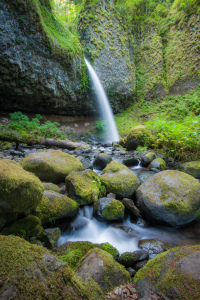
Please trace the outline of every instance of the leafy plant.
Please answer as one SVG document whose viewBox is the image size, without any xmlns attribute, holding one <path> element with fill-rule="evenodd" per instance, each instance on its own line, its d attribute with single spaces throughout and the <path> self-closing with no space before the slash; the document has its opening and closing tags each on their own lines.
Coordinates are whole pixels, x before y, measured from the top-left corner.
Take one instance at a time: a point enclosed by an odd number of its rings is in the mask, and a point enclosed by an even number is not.
<svg viewBox="0 0 200 300">
<path fill-rule="evenodd" d="M 99 136 L 104 136 L 106 134 L 107 128 L 107 122 L 104 120 L 99 120 L 97 121 L 96 121 L 94 125 L 95 127 L 95 134 Z"/>
</svg>

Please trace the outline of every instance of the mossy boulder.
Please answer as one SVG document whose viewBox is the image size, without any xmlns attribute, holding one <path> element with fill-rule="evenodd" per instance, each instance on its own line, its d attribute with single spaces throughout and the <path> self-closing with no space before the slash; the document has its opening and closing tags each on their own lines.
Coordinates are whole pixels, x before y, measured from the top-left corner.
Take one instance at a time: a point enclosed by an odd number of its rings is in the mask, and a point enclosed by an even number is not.
<svg viewBox="0 0 200 300">
<path fill-rule="evenodd" d="M 172 226 L 181 226 L 186 225 L 194 221 L 198 218 L 200 211 L 200 184 L 197 179 L 189 175 L 179 171 L 168 170 L 157 173 L 141 185 L 136 192 L 137 205 L 143 217 L 147 219 L 148 221 L 160 224 L 164 224 Z"/>
<path fill-rule="evenodd" d="M 0 177 L 0 214 L 7 214 L 24 213 L 34 208 L 41 202 L 44 190 L 41 181 L 34 175 L 24 170 L 19 166 L 8 161 L 4 160 L 0 160 L 0 170 L 1 168 Z"/>
<path fill-rule="evenodd" d="M 165 161 L 161 158 L 157 158 L 153 160 L 148 166 L 149 170 L 150 169 L 154 168 L 159 170 L 161 171 L 164 171 L 166 169 L 166 165 Z"/>
<path fill-rule="evenodd" d="M 101 183 L 97 174 L 93 171 L 89 169 L 79 172 L 72 172 L 67 176 L 65 180 L 66 186 L 68 193 L 68 195 L 78 203 L 81 205 L 85 205 L 90 204 L 97 200 L 100 193 Z"/>
<path fill-rule="evenodd" d="M 160 253 L 169 249 L 169 247 L 166 243 L 161 240 L 157 239 L 143 239 L 138 242 L 138 247 L 143 250 L 148 252 L 150 257 L 151 258 L 156 257 L 154 256 Z"/>
<path fill-rule="evenodd" d="M 126 267 L 130 267 L 134 268 L 137 263 L 144 260 L 148 260 L 149 256 L 148 252 L 144 250 L 137 250 L 133 252 L 123 252 L 118 261 L 119 263 Z"/>
<path fill-rule="evenodd" d="M 21 160 L 20 163 L 24 169 L 33 173 L 37 176 L 43 181 L 55 183 L 59 183 L 64 181 L 66 176 L 72 171 L 82 171 L 82 165 L 80 161 L 76 158 L 70 154 L 56 150 L 51 151 L 47 151 L 38 153 L 33 153 Z"/>
<path fill-rule="evenodd" d="M 57 247 L 58 241 L 61 235 L 61 230 L 58 228 L 49 228 L 45 229 L 45 232 L 47 237 L 49 248 L 52 249 L 56 247 Z"/>
<path fill-rule="evenodd" d="M 156 154 L 153 152 L 150 152 L 146 153 L 143 157 L 142 155 L 141 164 L 142 166 L 147 167 L 152 161 L 156 159 Z"/>
<path fill-rule="evenodd" d="M 85 256 L 81 262 L 79 268 L 75 274 L 80 277 L 84 282 L 88 282 L 92 279 L 100 286 L 105 293 L 117 286 L 118 286 L 124 283 L 128 283 L 130 279 L 130 276 L 123 266 L 122 266 L 115 261 L 112 255 L 100 249 L 95 248 L 89 251 Z"/>
<path fill-rule="evenodd" d="M 95 217 L 101 221 L 108 221 L 121 220 L 124 218 L 125 208 L 123 204 L 118 200 L 112 198 L 108 198 L 104 197 L 97 200 L 94 204 L 94 209 L 93 213 Z"/>
<path fill-rule="evenodd" d="M 126 138 L 125 142 L 125 146 L 127 150 L 136 150 L 136 149 L 139 145 L 142 146 L 143 146 L 150 141 L 151 137 L 151 134 L 149 130 L 146 126 L 143 125 L 139 125 L 132 128 L 129 134 Z"/>
<path fill-rule="evenodd" d="M 115 194 L 118 199 L 128 198 L 132 198 L 133 195 L 136 189 L 139 187 L 140 183 L 139 179 L 125 166 L 123 164 L 113 161 L 112 162 L 108 164 L 101 174 L 100 179 L 103 185 L 105 185 L 107 192 L 110 192 Z"/>
<path fill-rule="evenodd" d="M 112 161 L 112 157 L 111 156 L 104 153 L 102 153 L 98 155 L 95 159 L 93 165 L 94 168 L 98 170 L 102 170 Z"/>
<path fill-rule="evenodd" d="M 64 243 L 55 249 L 54 250 L 59 258 L 60 259 L 68 264 L 72 269 L 76 269 L 76 268 L 78 264 L 81 260 L 87 253 L 89 251 L 92 249 L 96 248 L 101 249 L 112 255 L 115 260 L 119 257 L 119 253 L 118 250 L 108 243 L 105 243 L 99 244 L 86 241 L 82 241 L 70 242 L 72 241 Z"/>
<path fill-rule="evenodd" d="M 0 245 L 1 243 L 0 252 L 1 263 L 0 274 L 1 281 L 0 290 L 0 297 L 3 299 L 31 299 L 35 298 L 42 299 L 64 299 L 73 300 L 104 299 L 100 295 L 98 299 L 95 293 L 98 287 L 94 285 L 89 289 L 86 284 L 76 277 L 72 270 L 64 263 L 51 254 L 51 252 L 42 247 L 37 245 L 33 245 L 21 238 L 12 236 L 0 236 Z"/>
<path fill-rule="evenodd" d="M 200 161 L 190 161 L 192 162 L 187 162 L 181 165 L 180 164 L 179 170 L 188 174 L 198 179 L 200 179 Z"/>
<path fill-rule="evenodd" d="M 44 190 L 50 190 L 58 193 L 59 192 L 59 188 L 58 185 L 48 182 L 43 182 L 42 185 L 43 183 Z"/>
<path fill-rule="evenodd" d="M 26 217 L 19 220 L 18 220 L 8 227 L 4 228 L 2 232 L 2 234 L 7 235 L 14 235 L 22 237 L 29 241 L 32 239 L 30 238 L 34 238 L 41 241 L 45 241 L 46 240 L 46 236 L 44 228 L 42 226 L 41 221 L 38 217 L 30 215 Z"/>
<path fill-rule="evenodd" d="M 194 246 L 188 246 L 172 248 L 166 252 L 161 253 L 147 263 L 147 265 L 138 271 L 134 279 L 139 299 L 151 299 L 151 294 L 162 295 L 162 299 L 166 299 L 189 300 L 187 299 L 195 300 L 200 298 L 200 292 L 199 288 L 200 282 L 200 277 L 199 273 L 200 265 L 200 248 L 199 244 Z"/>
<path fill-rule="evenodd" d="M 44 195 L 41 203 L 37 206 L 36 211 L 36 216 L 37 216 L 41 219 L 43 223 L 53 223 L 57 220 L 59 220 L 65 218 L 70 218 L 74 217 L 78 214 L 79 208 L 78 204 L 75 201 L 68 197 L 52 191 L 44 191 Z"/>
</svg>

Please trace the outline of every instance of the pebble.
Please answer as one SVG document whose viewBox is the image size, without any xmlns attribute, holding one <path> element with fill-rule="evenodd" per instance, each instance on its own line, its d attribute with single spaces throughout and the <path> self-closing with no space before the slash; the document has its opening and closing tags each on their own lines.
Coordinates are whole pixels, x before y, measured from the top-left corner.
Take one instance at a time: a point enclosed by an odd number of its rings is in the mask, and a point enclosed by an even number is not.
<svg viewBox="0 0 200 300">
<path fill-rule="evenodd" d="M 128 283 L 130 284 L 124 285 L 119 286 L 121 287 L 116 287 L 113 291 L 109 292 L 106 297 L 108 299 L 118 300 L 125 299 L 132 299 L 136 300 L 138 299 L 137 292 L 135 288 L 135 284 L 132 282 Z"/>
</svg>

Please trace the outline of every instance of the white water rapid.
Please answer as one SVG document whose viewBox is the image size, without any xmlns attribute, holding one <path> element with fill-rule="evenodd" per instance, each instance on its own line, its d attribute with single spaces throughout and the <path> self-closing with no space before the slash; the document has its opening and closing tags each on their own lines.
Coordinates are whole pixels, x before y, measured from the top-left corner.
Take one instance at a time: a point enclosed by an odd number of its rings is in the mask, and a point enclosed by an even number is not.
<svg viewBox="0 0 200 300">
<path fill-rule="evenodd" d="M 101 111 L 100 111 L 102 119 L 106 121 L 107 127 L 108 127 L 106 137 L 106 141 L 111 142 L 119 141 L 119 135 L 114 119 L 112 110 L 110 104 L 103 87 L 97 75 L 88 60 L 85 57 L 85 60 L 88 70 L 90 76 L 92 80 L 93 85 L 96 92 L 97 99 L 100 105 L 101 109 Z"/>
</svg>

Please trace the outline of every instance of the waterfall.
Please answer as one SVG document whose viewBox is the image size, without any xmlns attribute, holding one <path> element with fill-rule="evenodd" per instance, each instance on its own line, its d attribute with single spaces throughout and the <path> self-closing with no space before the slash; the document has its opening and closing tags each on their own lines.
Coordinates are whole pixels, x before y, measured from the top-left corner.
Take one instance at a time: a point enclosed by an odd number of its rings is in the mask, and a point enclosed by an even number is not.
<svg viewBox="0 0 200 300">
<path fill-rule="evenodd" d="M 108 99 L 101 83 L 97 75 L 88 60 L 85 57 L 85 60 L 88 70 L 90 76 L 96 93 L 97 99 L 100 105 L 101 109 L 100 113 L 103 120 L 105 120 L 107 127 L 108 127 L 106 136 L 106 140 L 110 142 L 117 141 L 115 142 L 119 141 L 119 135 L 114 119 L 113 113 Z"/>
</svg>

